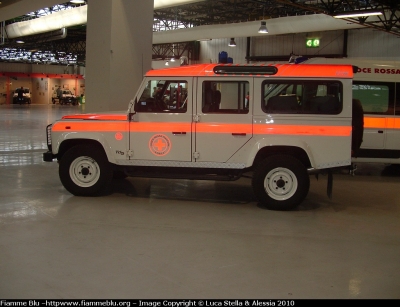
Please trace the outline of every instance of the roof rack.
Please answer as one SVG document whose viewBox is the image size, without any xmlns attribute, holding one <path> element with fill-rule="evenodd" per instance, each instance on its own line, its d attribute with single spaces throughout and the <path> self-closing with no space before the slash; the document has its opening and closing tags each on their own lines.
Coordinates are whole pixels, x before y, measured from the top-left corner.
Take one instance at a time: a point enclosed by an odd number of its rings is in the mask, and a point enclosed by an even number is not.
<svg viewBox="0 0 400 307">
<path fill-rule="evenodd" d="M 243 75 L 251 75 L 256 74 L 269 75 L 273 75 L 277 73 L 278 69 L 274 66 L 230 66 L 220 65 L 214 67 L 213 70 L 215 74 L 221 74 L 234 75 L 238 74 Z"/>
</svg>

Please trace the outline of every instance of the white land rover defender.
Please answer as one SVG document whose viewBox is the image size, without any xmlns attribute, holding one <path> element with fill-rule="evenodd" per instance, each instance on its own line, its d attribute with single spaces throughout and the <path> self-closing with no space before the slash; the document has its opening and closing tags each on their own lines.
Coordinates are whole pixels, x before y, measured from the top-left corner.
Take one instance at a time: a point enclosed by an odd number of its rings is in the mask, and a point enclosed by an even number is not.
<svg viewBox="0 0 400 307">
<path fill-rule="evenodd" d="M 347 65 L 239 65 L 199 64 L 149 71 L 145 76 L 141 86 L 125 112 L 113 113 L 67 115 L 47 127 L 47 141 L 49 151 L 43 154 L 44 161 L 58 160 L 60 179 L 65 188 L 74 195 L 89 196 L 101 194 L 113 178 L 120 175 L 146 177 L 221 180 L 235 180 L 244 175 L 251 174 L 253 190 L 260 203 L 270 210 L 290 210 L 300 204 L 308 194 L 310 182 L 309 178 L 310 172 L 328 172 L 328 188 L 331 183 L 331 170 L 351 166 L 352 154 L 360 147 L 363 129 L 362 110 L 353 111 L 352 93 L 353 66 Z"/>
<path fill-rule="evenodd" d="M 31 92 L 29 88 L 25 88 L 21 87 L 22 88 L 18 88 L 14 91 L 13 98 L 13 104 L 31 104 Z"/>
<path fill-rule="evenodd" d="M 60 105 L 66 104 L 77 105 L 78 103 L 78 98 L 69 90 L 63 90 L 59 89 L 61 90 L 55 90 L 52 95 L 52 102 L 54 105 L 57 101 Z"/>
</svg>

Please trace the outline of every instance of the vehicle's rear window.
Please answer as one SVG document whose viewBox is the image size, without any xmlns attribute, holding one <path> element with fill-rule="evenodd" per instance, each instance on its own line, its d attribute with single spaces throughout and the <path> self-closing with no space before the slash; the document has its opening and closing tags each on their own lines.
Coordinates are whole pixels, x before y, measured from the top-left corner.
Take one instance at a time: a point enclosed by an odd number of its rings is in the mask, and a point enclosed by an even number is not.
<svg viewBox="0 0 400 307">
<path fill-rule="evenodd" d="M 312 80 L 303 81 L 293 80 L 277 81 L 267 80 L 262 83 L 262 110 L 266 113 L 301 114 L 337 114 L 341 113 L 343 107 L 342 96 L 342 84 L 338 81 Z"/>
</svg>

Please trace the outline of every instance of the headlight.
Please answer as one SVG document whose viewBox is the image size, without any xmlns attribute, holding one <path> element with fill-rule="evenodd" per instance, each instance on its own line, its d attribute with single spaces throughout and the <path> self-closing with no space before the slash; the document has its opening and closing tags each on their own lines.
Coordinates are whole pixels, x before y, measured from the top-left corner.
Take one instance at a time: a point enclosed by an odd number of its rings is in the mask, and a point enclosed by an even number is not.
<svg viewBox="0 0 400 307">
<path fill-rule="evenodd" d="M 51 132 L 52 124 L 49 124 L 46 128 L 46 134 L 47 142 L 47 146 L 50 152 L 51 150 L 52 152 L 52 147 Z"/>
</svg>

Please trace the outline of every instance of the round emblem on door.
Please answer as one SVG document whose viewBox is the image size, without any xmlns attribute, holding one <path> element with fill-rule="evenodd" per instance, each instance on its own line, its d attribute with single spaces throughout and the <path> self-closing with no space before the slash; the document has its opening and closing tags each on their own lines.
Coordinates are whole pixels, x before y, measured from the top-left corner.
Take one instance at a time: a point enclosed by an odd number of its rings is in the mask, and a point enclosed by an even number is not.
<svg viewBox="0 0 400 307">
<path fill-rule="evenodd" d="M 118 141 L 123 139 L 123 134 L 121 132 L 117 132 L 116 134 L 115 132 L 115 139 L 118 140 Z"/>
<path fill-rule="evenodd" d="M 157 134 L 153 136 L 152 136 L 149 142 L 149 148 L 152 153 L 157 156 L 164 156 L 168 154 L 170 152 L 171 148 L 171 144 L 170 139 L 165 135 L 161 134 Z"/>
</svg>

